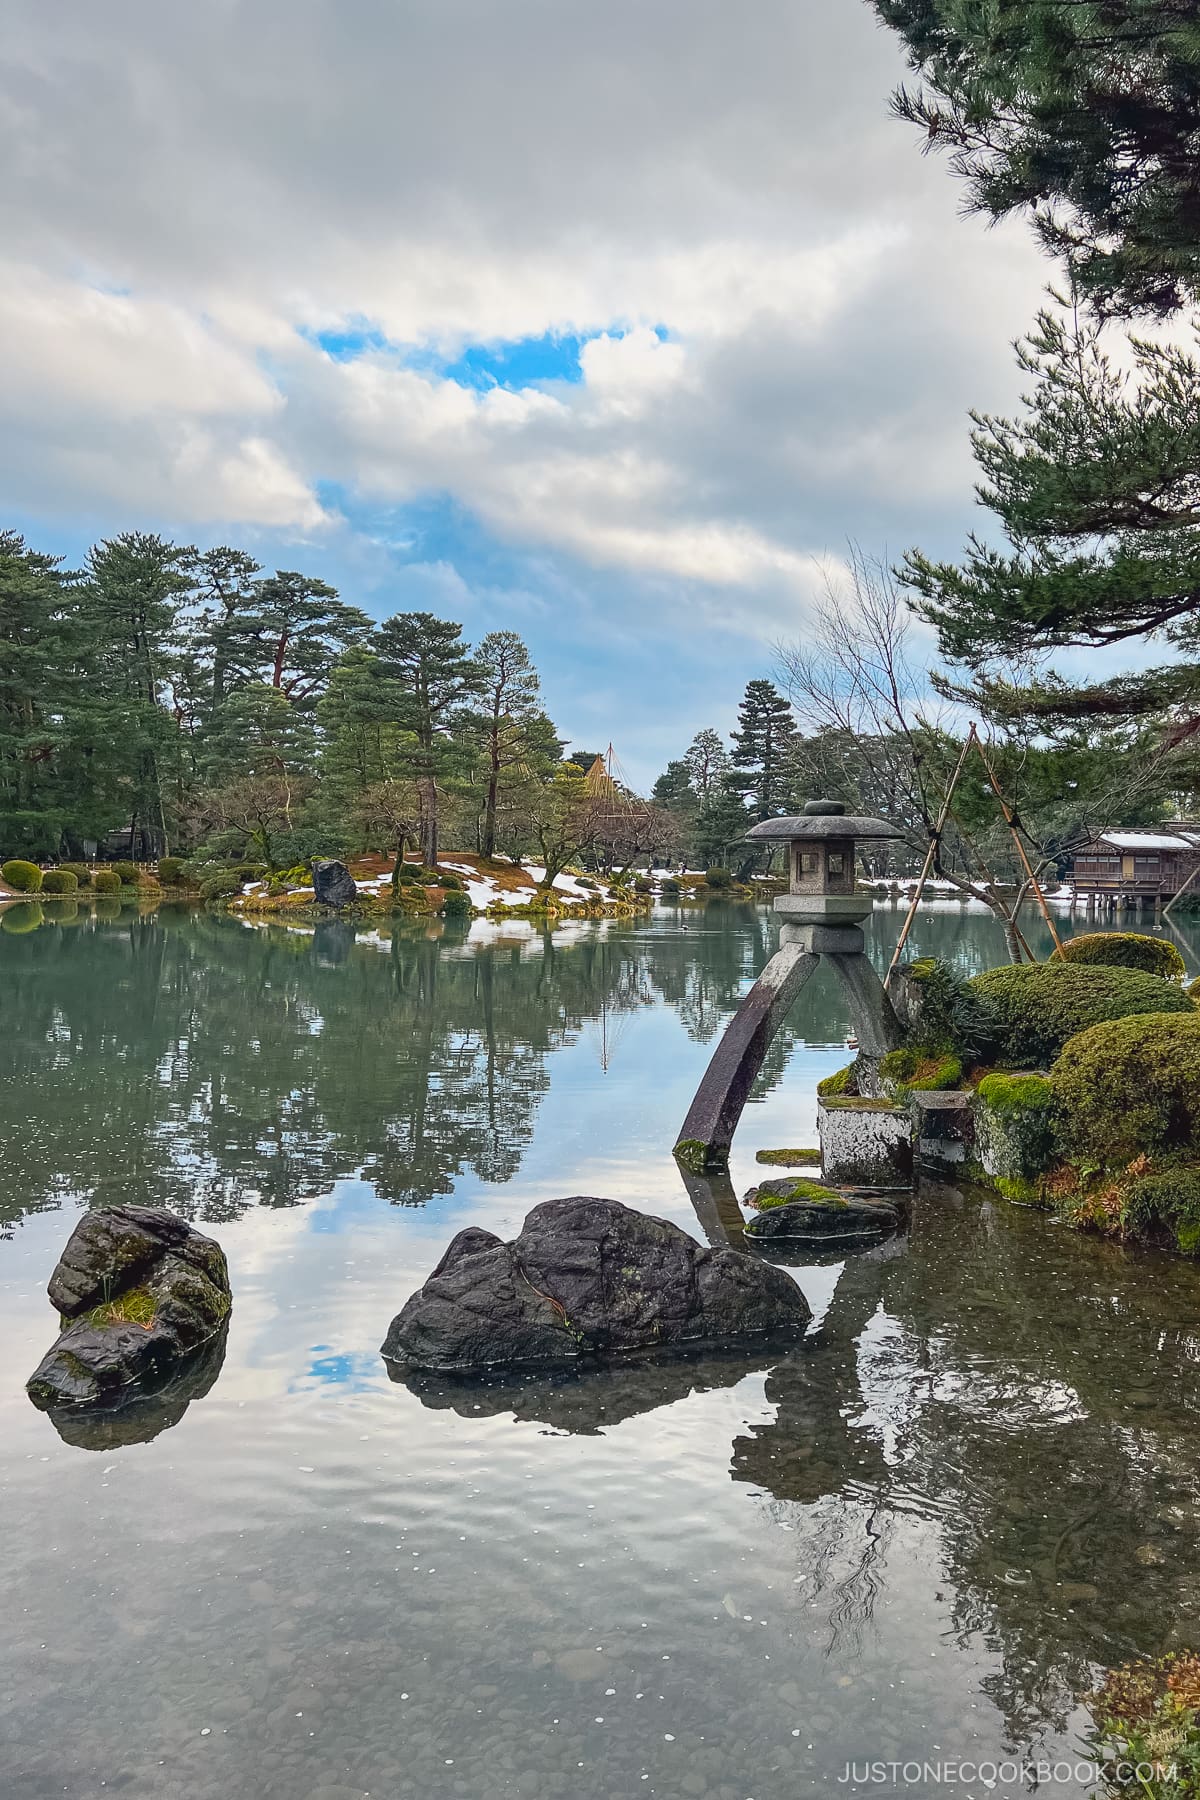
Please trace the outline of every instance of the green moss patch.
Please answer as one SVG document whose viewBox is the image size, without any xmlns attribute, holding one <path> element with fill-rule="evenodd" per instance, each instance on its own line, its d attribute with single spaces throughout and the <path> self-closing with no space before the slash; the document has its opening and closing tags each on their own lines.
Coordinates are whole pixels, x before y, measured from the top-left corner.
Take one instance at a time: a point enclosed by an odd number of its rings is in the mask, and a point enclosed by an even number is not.
<svg viewBox="0 0 1200 1800">
<path fill-rule="evenodd" d="M 856 1063 L 851 1063 L 817 1083 L 817 1094 L 824 1099 L 835 1097 L 851 1096 L 857 1094 L 856 1077 Z"/>
<path fill-rule="evenodd" d="M 846 1200 L 840 1193 L 817 1182 L 804 1178 L 800 1178 L 785 1188 L 765 1194 L 760 1193 L 756 1203 L 757 1209 L 762 1211 L 802 1201 L 829 1206 L 846 1206 Z"/>
<path fill-rule="evenodd" d="M 756 1161 L 761 1164 L 785 1167 L 811 1165 L 821 1165 L 821 1152 L 819 1147 L 800 1147 L 794 1148 L 759 1150 L 756 1154 Z"/>
</svg>

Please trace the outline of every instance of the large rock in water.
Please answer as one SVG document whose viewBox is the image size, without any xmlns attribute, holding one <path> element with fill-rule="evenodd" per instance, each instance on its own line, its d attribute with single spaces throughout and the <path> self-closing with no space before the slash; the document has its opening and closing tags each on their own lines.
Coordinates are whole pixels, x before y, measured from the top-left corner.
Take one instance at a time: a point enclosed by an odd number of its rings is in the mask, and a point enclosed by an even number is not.
<svg viewBox="0 0 1200 1800">
<path fill-rule="evenodd" d="M 63 1331 L 26 1386 L 35 1404 L 45 1409 L 63 1405 L 98 1406 L 123 1403 L 134 1388 L 152 1388 L 169 1379 L 179 1363 L 221 1332 L 230 1312 L 231 1300 L 226 1260 L 218 1245 L 166 1210 L 117 1205 L 88 1213 L 77 1225 L 47 1286 L 48 1296 L 62 1317 Z"/>
<path fill-rule="evenodd" d="M 315 861 L 312 866 L 315 899 L 318 903 L 338 908 L 348 905 L 356 899 L 357 887 L 345 864 L 337 859 Z"/>
<path fill-rule="evenodd" d="M 763 1207 L 746 1226 L 746 1239 L 753 1241 L 792 1238 L 842 1239 L 875 1238 L 895 1232 L 904 1223 L 905 1207 L 894 1198 L 828 1194 L 828 1199 L 817 1195 L 793 1198 L 794 1191 L 807 1185 L 790 1176 L 765 1181 L 747 1195 L 747 1202 L 769 1199 L 786 1202 Z"/>
<path fill-rule="evenodd" d="M 440 1371 L 565 1359 L 590 1353 L 689 1343 L 722 1343 L 776 1334 L 801 1335 L 810 1321 L 812 1311 L 789 1275 L 733 1249 L 702 1247 L 676 1226 L 603 1198 L 577 1197 L 546 1202 L 530 1211 L 519 1236 L 508 1244 L 481 1228 L 460 1231 L 427 1281 L 393 1321 L 381 1350 L 387 1360 Z"/>
</svg>

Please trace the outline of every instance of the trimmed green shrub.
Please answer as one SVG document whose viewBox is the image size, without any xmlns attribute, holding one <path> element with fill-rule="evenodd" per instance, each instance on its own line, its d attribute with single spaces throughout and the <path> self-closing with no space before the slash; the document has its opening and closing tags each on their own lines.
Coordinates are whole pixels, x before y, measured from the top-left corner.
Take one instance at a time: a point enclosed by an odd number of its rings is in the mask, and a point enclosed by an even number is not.
<svg viewBox="0 0 1200 1800">
<path fill-rule="evenodd" d="M 447 893 L 443 902 L 441 910 L 446 917 L 463 917 L 472 915 L 473 909 L 471 902 L 467 894 L 460 890 L 454 890 Z"/>
<path fill-rule="evenodd" d="M 643 895 L 648 895 L 654 893 L 654 884 L 652 880 L 645 876 L 638 876 L 634 882 L 634 888 L 637 893 Z"/>
<path fill-rule="evenodd" d="M 731 887 L 733 880 L 732 872 L 727 868 L 723 867 L 715 867 L 705 870 L 705 881 L 710 888 L 719 890 Z"/>
<path fill-rule="evenodd" d="M 269 872 L 264 864 L 244 862 L 233 866 L 232 872 L 244 882 L 256 881 L 265 878 Z"/>
<path fill-rule="evenodd" d="M 122 884 L 128 886 L 137 885 L 140 879 L 140 871 L 138 865 L 130 861 L 124 860 L 115 862 L 110 865 L 113 872 L 117 874 Z"/>
<path fill-rule="evenodd" d="M 576 885 L 581 888 L 587 890 L 595 890 L 597 885 L 595 881 L 584 875 L 575 876 Z"/>
<path fill-rule="evenodd" d="M 74 873 L 66 869 L 58 867 L 46 871 L 42 876 L 41 891 L 47 894 L 62 894 L 75 892 L 78 887 L 78 881 Z"/>
<path fill-rule="evenodd" d="M 90 866 L 85 863 L 64 862 L 57 865 L 60 871 L 74 874 L 79 887 L 86 888 L 91 884 L 92 872 Z"/>
<path fill-rule="evenodd" d="M 100 869 L 95 872 L 92 882 L 93 889 L 98 894 L 112 894 L 119 893 L 122 883 L 119 875 L 112 869 Z"/>
<path fill-rule="evenodd" d="M 1186 964 L 1178 948 L 1168 940 L 1131 932 L 1098 932 L 1083 934 L 1063 943 L 1063 957 L 1070 962 L 1138 969 L 1174 981 L 1182 981 L 1186 973 Z"/>
<path fill-rule="evenodd" d="M 682 891 L 680 884 L 672 879 L 667 879 L 662 882 L 661 889 L 661 895 L 665 898 L 678 898 Z"/>
<path fill-rule="evenodd" d="M 231 897 L 241 893 L 243 880 L 236 870 L 218 870 L 209 874 L 200 885 L 200 896 L 208 901 Z"/>
<path fill-rule="evenodd" d="M 1200 1254 L 1200 1169 L 1190 1166 L 1176 1166 L 1143 1175 L 1134 1180 L 1126 1193 L 1122 1213 L 1122 1224 L 1131 1232 L 1144 1232 L 1157 1226 L 1163 1227 L 1171 1233 L 1179 1250 L 1186 1255 Z"/>
<path fill-rule="evenodd" d="M 186 864 L 184 859 L 176 856 L 165 856 L 160 858 L 157 866 L 158 878 L 162 884 L 169 886 L 175 886 L 181 883 Z"/>
<path fill-rule="evenodd" d="M 1043 964 L 1010 965 L 988 970 L 968 983 L 980 1001 L 994 1041 L 996 1060 L 1020 1069 L 1049 1065 L 1070 1038 L 1096 1024 L 1140 1014 L 1195 1013 L 1194 1005 L 1178 985 L 1142 971 L 1104 965 L 1081 965 L 1056 960 Z"/>
<path fill-rule="evenodd" d="M 461 877 L 454 872 L 444 871 L 439 874 L 438 881 L 441 887 L 448 892 L 454 892 L 463 891 L 463 882 Z"/>
<path fill-rule="evenodd" d="M 43 872 L 36 864 L 20 859 L 6 861 L 0 868 L 0 874 L 8 887 L 18 892 L 31 893 L 40 891 L 43 884 Z"/>
<path fill-rule="evenodd" d="M 1063 1118 L 1062 1133 L 1069 1155 L 1105 1166 L 1122 1168 L 1141 1155 L 1153 1156 L 1200 1147 L 1200 1017 L 1185 999 L 1183 1013 L 1141 1014 L 1095 1025 L 1068 1040 L 1052 1069 L 1050 1083 Z"/>
</svg>

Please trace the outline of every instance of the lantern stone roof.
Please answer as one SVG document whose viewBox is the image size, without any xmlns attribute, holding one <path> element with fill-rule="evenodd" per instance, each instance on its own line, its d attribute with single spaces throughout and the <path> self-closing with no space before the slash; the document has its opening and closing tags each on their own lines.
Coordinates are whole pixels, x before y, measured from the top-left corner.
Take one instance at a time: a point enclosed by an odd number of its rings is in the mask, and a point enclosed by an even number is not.
<svg viewBox="0 0 1200 1800">
<path fill-rule="evenodd" d="M 904 835 L 900 829 L 879 818 L 846 813 L 841 802 L 815 799 L 807 804 L 801 815 L 769 819 L 760 822 L 748 830 L 745 838 L 796 841 L 824 841 L 836 839 L 895 839 Z"/>
</svg>

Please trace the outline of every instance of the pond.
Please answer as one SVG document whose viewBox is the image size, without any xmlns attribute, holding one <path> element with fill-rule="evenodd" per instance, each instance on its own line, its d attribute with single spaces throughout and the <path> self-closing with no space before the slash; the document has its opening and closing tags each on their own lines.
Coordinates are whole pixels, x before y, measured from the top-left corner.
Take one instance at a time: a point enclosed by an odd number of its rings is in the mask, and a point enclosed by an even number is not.
<svg viewBox="0 0 1200 1800">
<path fill-rule="evenodd" d="M 1058 1230 L 1042 1216 L 950 1190 L 922 1193 L 909 1235 L 884 1253 L 794 1269 L 818 1321 L 794 1352 L 633 1362 L 596 1375 L 467 1383 L 390 1381 L 377 1349 L 392 1316 L 467 1222 L 511 1236 L 532 1204 L 567 1193 L 610 1195 L 702 1232 L 669 1150 L 717 1034 L 774 943 L 769 913 L 730 905 L 537 932 L 521 924 L 300 932 L 178 912 L 102 919 L 67 905 L 36 929 L 0 932 L 5 1020 L 0 1085 L 5 1151 L 0 1176 L 0 1718 L 6 1793 L 157 1800 L 397 1800 L 404 1795 L 782 1800 L 813 1792 L 981 1794 L 973 1778 L 867 1774 L 864 1765 L 1074 1757 L 1087 1716 L 1077 1703 L 1097 1667 L 1200 1639 L 1200 1270 Z M 81 1206 L 119 1200 L 170 1205 L 207 1224 L 228 1252 L 235 1300 L 228 1342 L 187 1387 L 128 1419 L 57 1432 L 22 1389 L 55 1332 L 43 1286 Z M 848 1059 L 843 1001 L 825 970 L 807 988 L 744 1116 L 732 1171 L 739 1193 L 754 1182 L 757 1147 L 815 1141 L 814 1083 Z M 938 903 L 921 911 L 912 947 L 976 969 L 1005 959 L 998 926 L 970 908 Z M 902 915 L 882 906 L 871 926 L 873 954 L 885 961 Z M 989 1791 L 1027 1792 L 1024 1775 Z"/>
</svg>

